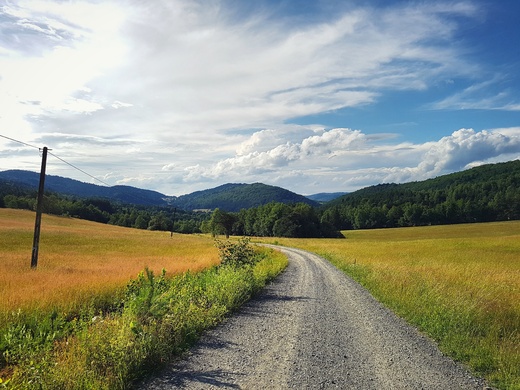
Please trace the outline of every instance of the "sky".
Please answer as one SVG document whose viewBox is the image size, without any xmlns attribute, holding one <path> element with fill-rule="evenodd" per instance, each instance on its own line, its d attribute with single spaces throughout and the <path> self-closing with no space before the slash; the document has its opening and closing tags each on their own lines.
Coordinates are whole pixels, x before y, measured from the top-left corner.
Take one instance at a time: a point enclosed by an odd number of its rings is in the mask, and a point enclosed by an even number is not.
<svg viewBox="0 0 520 390">
<path fill-rule="evenodd" d="M 279 186 L 303 195 L 325 192 L 350 192 L 370 185 L 419 181 L 485 164 L 520 159 L 520 24 L 520 0 L 464 0 L 460 1 L 336 0 L 243 0 L 98 0 L 94 1 L 0 0 L 0 170 L 22 169 L 40 172 L 42 146 L 51 149 L 46 173 L 98 184 L 129 185 L 177 196 L 230 183 L 262 183 Z"/>
</svg>

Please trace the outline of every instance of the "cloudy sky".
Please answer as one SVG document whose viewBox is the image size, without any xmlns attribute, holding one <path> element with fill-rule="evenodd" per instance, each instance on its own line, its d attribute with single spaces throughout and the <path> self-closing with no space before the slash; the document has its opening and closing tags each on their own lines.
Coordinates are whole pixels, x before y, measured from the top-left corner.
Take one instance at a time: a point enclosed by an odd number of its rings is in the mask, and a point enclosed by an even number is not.
<svg viewBox="0 0 520 390">
<path fill-rule="evenodd" d="M 49 155 L 47 173 L 101 184 L 68 164 L 64 160 L 106 183 L 131 185 L 177 196 L 231 182 L 248 183 L 259 182 L 280 186 L 301 194 L 355 190 L 372 184 L 421 180 L 483 164 L 520 159 L 520 24 L 520 2 L 516 0 L 418 1 L 376 0 L 306 0 L 198 0 L 106 0 L 86 1 L 0 0 L 0 170 L 17 169 L 39 171 L 41 160 L 37 147 L 48 146 L 58 158 Z"/>
</svg>

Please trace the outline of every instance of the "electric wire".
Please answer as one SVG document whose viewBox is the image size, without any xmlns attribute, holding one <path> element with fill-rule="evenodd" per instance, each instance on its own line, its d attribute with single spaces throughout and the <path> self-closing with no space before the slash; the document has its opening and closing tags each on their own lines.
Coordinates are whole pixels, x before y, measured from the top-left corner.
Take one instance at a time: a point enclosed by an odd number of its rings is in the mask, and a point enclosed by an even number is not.
<svg viewBox="0 0 520 390">
<path fill-rule="evenodd" d="M 100 179 L 90 174 L 82 169 L 49 151 L 53 149 L 48 149 L 47 153 L 51 155 L 62 162 L 77 170 L 82 173 L 103 184 L 109 187 L 113 186 Z M 25 142 L 14 139 L 0 134 L 0 137 L 7 139 L 11 141 L 19 143 L 23 145 L 37 149 L 41 151 L 43 148 L 32 145 Z M 137 200 L 141 201 L 141 199 L 131 194 L 126 195 Z"/>
<path fill-rule="evenodd" d="M 69 162 L 65 160 L 53 153 L 49 152 L 47 153 L 49 154 L 66 164 L 77 170 L 90 177 L 96 180 L 109 187 L 111 187 L 111 185 L 96 177 L 83 170 Z"/>
<path fill-rule="evenodd" d="M 13 138 L 8 137 L 0 134 L 0 137 L 16 142 L 24 145 L 27 146 L 38 149 L 42 149 L 41 148 L 24 142 L 22 141 L 17 140 Z"/>
<path fill-rule="evenodd" d="M 55 154 L 48 151 L 48 155 L 49 154 L 66 164 L 77 170 L 109 187 L 111 187 L 111 185 L 96 177 L 92 175 L 60 157 Z M 9 137 L 0 134 L 0 137 L 19 143 L 23 145 L 42 150 L 42 148 L 35 146 L 19 140 Z"/>
</svg>

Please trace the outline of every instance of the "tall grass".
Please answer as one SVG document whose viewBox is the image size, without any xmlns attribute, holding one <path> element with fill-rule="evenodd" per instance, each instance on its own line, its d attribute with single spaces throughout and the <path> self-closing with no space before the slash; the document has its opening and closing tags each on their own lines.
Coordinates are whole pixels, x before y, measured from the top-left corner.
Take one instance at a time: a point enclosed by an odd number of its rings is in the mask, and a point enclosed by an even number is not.
<svg viewBox="0 0 520 390">
<path fill-rule="evenodd" d="M 287 259 L 278 253 L 265 249 L 253 251 L 247 242 L 219 243 L 220 255 L 212 240 L 202 237 L 170 237 L 164 234 L 112 227 L 64 218 L 45 217 L 46 237 L 42 236 L 46 243 L 38 270 L 30 270 L 26 257 L 27 232 L 31 223 L 31 213 L 0 209 L 0 231 L 3 237 L 0 252 L 4 258 L 1 278 L 9 284 L 2 284 L 1 296 L 11 296 L 10 301 L 2 300 L 0 331 L 0 388 L 83 389 L 124 389 L 136 380 L 165 362 L 196 339 L 202 330 L 216 323 L 246 300 L 287 265 Z M 175 273 L 170 277 L 149 267 L 130 283 L 128 275 L 143 264 L 160 265 L 163 270 L 170 265 Z M 232 259 L 222 259 L 224 248 L 227 254 L 240 254 Z M 47 277 L 56 280 L 62 277 L 63 283 L 47 283 Z M 255 259 L 244 262 L 243 254 Z M 217 266 L 221 262 L 229 265 Z M 23 297 L 15 299 L 18 293 Z"/>
<path fill-rule="evenodd" d="M 122 311 L 95 316 L 87 322 L 76 323 L 77 330 L 68 337 L 49 346 L 47 350 L 38 351 L 15 367 L 10 383 L 12 387 L 31 388 L 37 385 L 45 389 L 124 389 L 147 374 L 154 371 L 197 339 L 203 330 L 216 324 L 229 312 L 237 308 L 285 267 L 288 260 L 278 253 L 263 249 L 258 262 L 254 266 L 236 267 L 226 266 L 216 267 L 197 273 L 185 273 L 167 281 L 164 276 L 156 277 L 149 269 L 128 286 Z"/>
<path fill-rule="evenodd" d="M 520 222 L 496 223 L 355 231 L 345 231 L 346 240 L 317 240 L 279 239 L 282 244 L 301 248 L 319 253 L 369 289 L 376 298 L 437 341 L 443 352 L 468 365 L 477 374 L 485 377 L 499 388 L 508 389 L 520 389 Z"/>
</svg>

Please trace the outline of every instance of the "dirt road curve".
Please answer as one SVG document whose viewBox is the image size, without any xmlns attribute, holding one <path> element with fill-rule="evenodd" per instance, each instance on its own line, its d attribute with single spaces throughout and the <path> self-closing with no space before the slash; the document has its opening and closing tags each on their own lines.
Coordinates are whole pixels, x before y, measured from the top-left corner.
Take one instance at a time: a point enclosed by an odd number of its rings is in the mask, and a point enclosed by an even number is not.
<svg viewBox="0 0 520 390">
<path fill-rule="evenodd" d="M 169 389 L 176 388 L 199 389 L 440 389 L 485 389 L 485 383 L 470 376 L 468 372 L 440 353 L 432 343 L 379 304 L 362 288 L 320 257 L 300 250 L 279 248 L 289 256 L 290 264 L 285 272 L 259 296 L 244 306 L 242 310 L 220 326 L 208 333 L 186 358 L 168 369 L 164 374 L 143 386 L 142 389 Z"/>
</svg>

